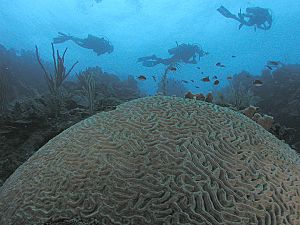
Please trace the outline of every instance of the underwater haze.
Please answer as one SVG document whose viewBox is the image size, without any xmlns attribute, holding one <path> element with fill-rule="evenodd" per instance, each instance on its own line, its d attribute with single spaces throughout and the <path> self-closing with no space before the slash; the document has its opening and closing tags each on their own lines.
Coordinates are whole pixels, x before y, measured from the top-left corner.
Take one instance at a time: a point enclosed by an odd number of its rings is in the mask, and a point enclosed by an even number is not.
<svg viewBox="0 0 300 225">
<path fill-rule="evenodd" d="M 138 58 L 154 54 L 160 57 L 168 57 L 168 50 L 183 43 L 197 43 L 209 54 L 201 58 L 197 65 L 191 64 L 182 64 L 176 73 L 169 75 L 179 80 L 196 80 L 203 93 L 213 89 L 213 84 L 200 82 L 201 75 L 196 66 L 200 67 L 204 75 L 220 75 L 220 86 L 226 85 L 226 76 L 245 70 L 253 74 L 259 74 L 264 68 L 267 60 L 274 60 L 292 64 L 299 63 L 300 30 L 298 28 L 300 20 L 300 4 L 295 0 L 256 0 L 251 1 L 237 0 L 233 1 L 209 0 L 104 0 L 100 1 L 88 0 L 45 0 L 41 1 L 31 0 L 5 1 L 5 7 L 0 8 L 0 43 L 6 47 L 18 50 L 24 49 L 34 51 L 35 44 L 39 47 L 41 58 L 51 61 L 51 43 L 54 37 L 60 32 L 83 38 L 90 34 L 98 36 L 105 36 L 112 44 L 115 50 L 110 54 L 97 55 L 89 49 L 82 48 L 70 41 L 55 46 L 62 51 L 68 46 L 66 65 L 70 66 L 75 61 L 80 61 L 74 71 L 79 71 L 91 66 L 99 66 L 105 71 L 117 74 L 121 77 L 147 75 L 149 80 L 139 82 L 140 87 L 148 94 L 154 94 L 156 90 L 155 80 L 149 78 L 153 75 L 160 77 L 164 70 L 165 66 L 161 64 L 153 67 L 146 67 L 137 62 Z M 222 4 L 233 13 L 238 13 L 240 9 L 244 12 L 246 8 L 256 6 L 271 9 L 273 18 L 273 23 L 271 29 L 266 31 L 245 26 L 239 30 L 237 21 L 230 20 L 222 16 L 217 10 Z M 187 90 L 197 91 L 192 83 L 186 83 Z M 227 67 L 221 68 L 214 66 L 217 62 L 221 62 Z"/>
<path fill-rule="evenodd" d="M 0 10 L 0 225 L 80 225 L 128 224 L 137 225 L 300 225 L 300 7 L 299 0 L 0 0 L 2 4 Z"/>
</svg>

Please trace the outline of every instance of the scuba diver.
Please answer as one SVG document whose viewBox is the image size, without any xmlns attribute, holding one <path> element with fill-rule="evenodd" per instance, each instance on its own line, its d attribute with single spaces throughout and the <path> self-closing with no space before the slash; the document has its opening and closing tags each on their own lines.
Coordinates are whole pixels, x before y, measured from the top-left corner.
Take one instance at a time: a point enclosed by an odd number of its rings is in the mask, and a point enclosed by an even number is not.
<svg viewBox="0 0 300 225">
<path fill-rule="evenodd" d="M 269 9 L 257 7 L 254 7 L 246 8 L 246 13 L 242 13 L 240 9 L 240 12 L 236 15 L 232 14 L 230 11 L 223 6 L 221 6 L 221 7 L 217 9 L 224 17 L 233 19 L 239 22 L 240 22 L 239 29 L 241 29 L 244 25 L 247 26 L 254 26 L 255 32 L 256 30 L 257 29 L 268 30 L 271 28 L 273 20 L 272 15 Z"/>
<path fill-rule="evenodd" d="M 65 33 L 58 32 L 59 36 L 55 38 L 53 38 L 53 42 L 54 44 L 63 43 L 70 40 L 74 42 L 78 45 L 84 48 L 91 49 L 95 52 L 98 56 L 106 53 L 110 54 L 114 49 L 111 43 L 107 40 L 102 37 L 102 38 L 97 37 L 90 34 L 89 34 L 87 38 L 83 39 L 68 35 L 64 34 Z"/>
<path fill-rule="evenodd" d="M 160 58 L 155 55 L 150 56 L 142 57 L 138 59 L 138 62 L 142 62 L 142 65 L 146 67 L 152 67 L 159 64 L 169 65 L 173 63 L 180 63 L 180 62 L 188 64 L 196 64 L 197 62 L 196 58 L 197 54 L 200 61 L 200 58 L 208 54 L 208 53 L 203 51 L 202 48 L 195 44 L 191 45 L 192 44 L 183 44 L 179 45 L 176 41 L 177 46 L 168 50 L 168 54 L 173 55 L 169 58 Z"/>
</svg>

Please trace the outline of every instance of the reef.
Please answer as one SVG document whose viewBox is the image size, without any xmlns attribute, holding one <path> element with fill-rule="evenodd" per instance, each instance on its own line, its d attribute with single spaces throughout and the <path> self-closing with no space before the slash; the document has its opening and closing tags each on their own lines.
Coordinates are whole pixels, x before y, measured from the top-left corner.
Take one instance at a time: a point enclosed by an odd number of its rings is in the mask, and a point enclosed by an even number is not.
<svg viewBox="0 0 300 225">
<path fill-rule="evenodd" d="M 215 102 L 215 104 L 217 104 L 223 107 L 226 107 L 235 111 L 239 112 L 243 114 L 254 121 L 265 129 L 273 134 L 278 138 L 281 140 L 286 141 L 290 141 L 294 134 L 294 129 L 289 129 L 284 127 L 278 123 L 275 123 L 274 118 L 271 116 L 259 113 L 259 107 L 256 107 L 251 105 L 241 110 L 237 110 L 239 109 L 230 104 L 224 104 L 226 103 L 219 104 Z M 189 99 L 193 99 L 197 100 L 204 101 L 211 103 L 213 102 L 213 97 L 212 93 L 208 93 L 205 97 L 202 93 L 198 94 L 194 94 L 190 92 L 185 93 L 185 98 Z"/>
<path fill-rule="evenodd" d="M 250 106 L 241 111 L 241 112 L 248 117 L 256 122 L 268 131 L 272 128 L 274 122 L 274 118 L 270 116 L 266 115 L 261 115 L 258 111 L 259 108 L 258 107 Z"/>
<path fill-rule="evenodd" d="M 0 68 L 0 148 L 0 186 L 15 170 L 19 166 L 24 162 L 36 151 L 52 138 L 71 126 L 76 123 L 98 112 L 112 110 L 119 104 L 126 101 L 137 98 L 141 95 L 135 79 L 131 76 L 124 80 L 120 80 L 117 75 L 103 72 L 100 67 L 88 68 L 75 76 L 62 79 L 58 90 L 51 89 L 51 80 L 50 73 L 46 71 L 51 71 L 51 64 L 47 62 L 43 62 L 39 59 L 45 70 L 40 67 L 34 53 L 29 51 L 23 51 L 19 54 L 13 50 L 7 50 L 2 46 L 0 46 L 0 57 L 1 61 Z M 86 88 L 79 78 L 88 77 L 93 78 L 94 90 L 95 94 L 91 96 L 86 92 Z M 65 54 L 59 56 L 55 59 L 57 72 L 65 66 L 62 64 Z M 86 84 L 90 85 L 91 81 Z"/>
<path fill-rule="evenodd" d="M 257 104 L 263 112 L 274 117 L 277 122 L 295 130 L 294 138 L 290 144 L 300 153 L 300 87 L 300 65 L 283 65 L 283 66 L 276 69 L 277 70 L 271 71 L 267 70 L 263 71 L 261 79 L 264 83 L 262 88 L 254 88 L 253 93 L 261 99 Z"/>
<path fill-rule="evenodd" d="M 87 223 L 97 220 L 102 224 L 183 224 L 231 225 L 250 224 L 270 225 L 287 224 L 295 225 L 300 224 L 300 159 L 296 152 L 256 123 L 241 113 L 203 101 L 172 97 L 155 96 L 129 101 L 118 106 L 115 110 L 99 113 L 74 125 L 51 140 L 32 156 L 7 179 L 0 191 L 0 223 L 8 225 L 17 224 L 49 224 L 53 221 L 65 221 L 67 225 L 72 220 L 88 220 Z"/>
<path fill-rule="evenodd" d="M 203 94 L 202 93 L 194 94 L 193 93 L 189 91 L 189 92 L 186 93 L 184 97 L 188 99 L 193 99 L 197 100 L 204 101 L 211 103 L 213 102 L 213 97 L 212 93 L 208 93 L 206 96 Z"/>
<path fill-rule="evenodd" d="M 257 76 L 244 71 L 233 76 L 233 78 L 228 87 L 221 90 L 222 93 L 217 104 L 242 110 L 253 104 L 258 107 L 261 114 L 271 116 L 274 120 L 273 126 L 271 127 L 270 131 L 278 137 L 285 141 L 290 145 L 300 154 L 300 107 L 299 103 L 300 95 L 300 65 L 287 65 L 283 64 L 272 71 L 268 70 L 263 70 L 261 75 Z M 257 87 L 253 85 L 253 80 L 259 79 L 263 83 L 261 87 Z"/>
<path fill-rule="evenodd" d="M 162 93 L 162 95 L 165 91 L 165 95 L 169 96 L 184 97 L 184 96 L 187 91 L 187 90 L 180 80 L 176 80 L 173 78 L 168 78 L 167 76 L 166 81 L 163 79 L 160 80 L 158 84 L 157 93 Z M 164 83 L 165 81 L 165 85 Z"/>
</svg>

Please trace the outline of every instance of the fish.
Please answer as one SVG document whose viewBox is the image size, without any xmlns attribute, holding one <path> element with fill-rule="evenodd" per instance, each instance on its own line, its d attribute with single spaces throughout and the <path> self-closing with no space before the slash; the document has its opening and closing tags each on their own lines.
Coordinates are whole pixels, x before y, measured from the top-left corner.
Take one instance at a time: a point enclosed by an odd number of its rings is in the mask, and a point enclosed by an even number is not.
<svg viewBox="0 0 300 225">
<path fill-rule="evenodd" d="M 218 79 L 217 76 L 213 76 L 213 79 Z"/>
<path fill-rule="evenodd" d="M 202 76 L 204 73 L 205 72 L 201 72 Z"/>
<path fill-rule="evenodd" d="M 156 82 L 156 77 L 153 75 L 152 77 L 155 82 Z"/>
<path fill-rule="evenodd" d="M 266 66 L 269 70 L 273 70 L 273 68 L 271 66 L 267 65 Z"/>
<path fill-rule="evenodd" d="M 263 85 L 263 82 L 260 80 L 254 80 L 253 83 L 254 86 L 259 87 Z"/>
<path fill-rule="evenodd" d="M 201 80 L 204 82 L 210 82 L 209 76 L 205 77 L 204 76 Z"/>
<path fill-rule="evenodd" d="M 190 80 L 190 81 L 194 83 L 194 80 Z"/>
<path fill-rule="evenodd" d="M 278 61 L 268 61 L 268 65 L 277 66 L 281 63 Z"/>
<path fill-rule="evenodd" d="M 142 81 L 146 80 L 147 78 L 143 75 L 141 75 L 136 78 Z"/>
<path fill-rule="evenodd" d="M 184 83 L 188 83 L 188 81 L 184 80 L 180 80 Z"/>
<path fill-rule="evenodd" d="M 215 80 L 213 84 L 216 85 L 217 85 L 221 82 L 219 80 Z"/>
<path fill-rule="evenodd" d="M 225 65 L 224 65 L 219 62 L 215 64 L 217 65 L 215 66 L 221 67 L 225 67 Z"/>
<path fill-rule="evenodd" d="M 170 70 L 172 71 L 176 71 L 178 69 L 175 67 L 171 67 Z"/>
<path fill-rule="evenodd" d="M 202 69 L 200 67 L 196 67 L 198 69 Z"/>
<path fill-rule="evenodd" d="M 195 88 L 201 88 L 199 86 L 195 86 Z"/>
<path fill-rule="evenodd" d="M 234 55 L 232 55 L 232 58 L 236 58 L 236 56 Z"/>
<path fill-rule="evenodd" d="M 227 80 L 231 80 L 232 78 L 232 76 L 228 76 L 227 79 Z"/>
</svg>

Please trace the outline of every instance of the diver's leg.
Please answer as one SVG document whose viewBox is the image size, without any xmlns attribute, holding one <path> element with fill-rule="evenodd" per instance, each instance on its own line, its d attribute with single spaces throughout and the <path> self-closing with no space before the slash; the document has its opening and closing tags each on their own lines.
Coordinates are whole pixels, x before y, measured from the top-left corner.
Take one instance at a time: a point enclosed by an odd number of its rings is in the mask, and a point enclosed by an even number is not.
<svg viewBox="0 0 300 225">
<path fill-rule="evenodd" d="M 148 67 L 153 67 L 158 64 L 160 63 L 157 61 L 143 61 L 142 64 L 143 66 Z"/>
<path fill-rule="evenodd" d="M 87 46 L 84 40 L 86 39 L 84 39 L 73 37 L 74 38 L 70 39 L 78 45 L 84 48 L 87 48 Z"/>
<path fill-rule="evenodd" d="M 59 36 L 54 38 L 53 39 L 53 43 L 55 44 L 64 43 L 64 42 L 72 39 L 72 36 L 64 34 L 65 33 L 58 32 Z"/>
<path fill-rule="evenodd" d="M 155 55 L 150 55 L 152 56 L 147 56 L 138 58 L 138 60 L 136 61 L 141 62 L 151 60 L 155 60 L 160 59 Z"/>
</svg>

